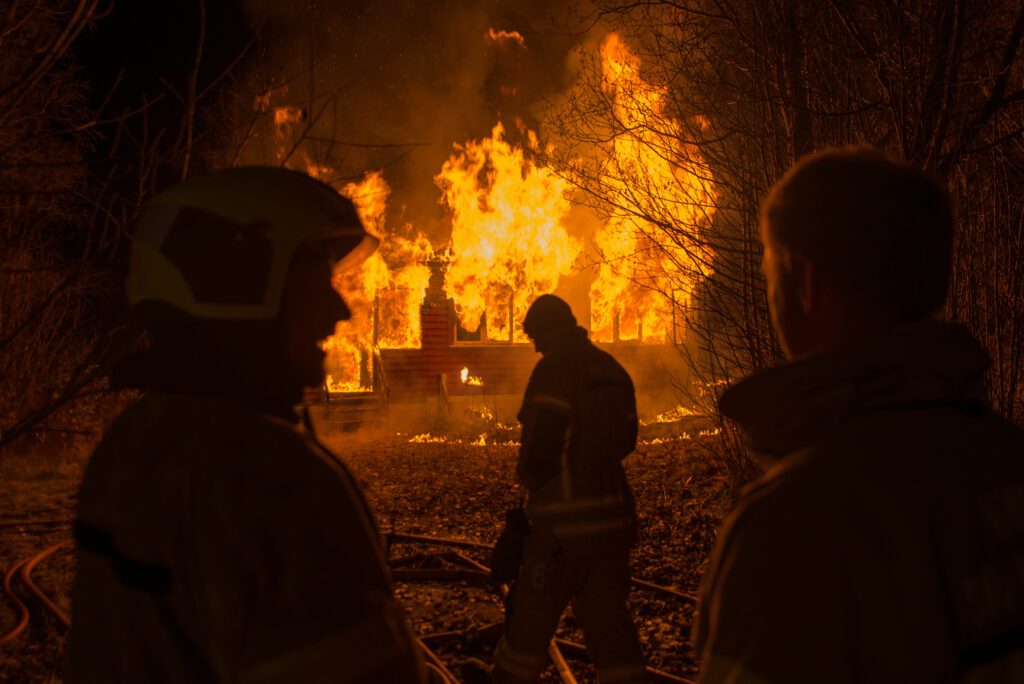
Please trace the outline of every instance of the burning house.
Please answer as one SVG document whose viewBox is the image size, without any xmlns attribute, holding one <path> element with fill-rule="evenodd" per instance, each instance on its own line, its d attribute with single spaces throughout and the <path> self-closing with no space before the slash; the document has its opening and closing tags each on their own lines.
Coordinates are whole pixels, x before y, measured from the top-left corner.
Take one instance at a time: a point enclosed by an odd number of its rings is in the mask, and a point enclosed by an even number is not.
<svg viewBox="0 0 1024 684">
<path fill-rule="evenodd" d="M 481 317 L 481 323 L 472 332 L 462 325 L 455 300 L 444 291 L 447 262 L 434 258 L 426 263 L 431 275 L 413 326 L 420 333 L 417 346 L 390 346 L 380 334 L 382 321 L 387 319 L 389 306 L 378 299 L 373 302 L 370 326 L 376 336 L 373 347 L 353 349 L 346 358 L 355 365 L 347 367 L 352 379 L 340 384 L 332 374 L 319 399 L 336 408 L 336 420 L 356 422 L 369 414 L 393 411 L 401 416 L 415 415 L 458 419 L 468 414 L 503 422 L 512 422 L 532 368 L 539 358 L 529 341 L 523 338 L 512 307 L 498 314 L 514 324 L 500 329 L 497 338 L 487 329 L 487 311 Z M 687 372 L 673 341 L 645 341 L 638 335 L 633 338 L 598 342 L 628 369 L 638 389 L 641 412 L 653 413 L 678 400 L 667 378 L 681 379 Z M 337 340 L 328 343 L 331 349 L 338 349 Z M 588 320 L 581 318 L 580 322 L 587 328 Z"/>
<path fill-rule="evenodd" d="M 685 342 L 687 309 L 701 281 L 711 275 L 714 253 L 699 236 L 709 226 L 714 196 L 713 183 L 692 149 L 687 151 L 693 163 L 657 151 L 679 148 L 680 126 L 665 112 L 664 91 L 642 80 L 638 61 L 617 34 L 608 35 L 599 47 L 603 95 L 611 100 L 624 129 L 561 166 L 551 161 L 555 142 L 543 142 L 521 119 L 508 129 L 499 119 L 486 137 L 459 142 L 432 177 L 445 216 L 441 230 L 427 231 L 411 211 L 388 212 L 392 189 L 381 170 L 339 188 L 355 203 L 367 227 L 382 237 L 381 249 L 357 269 L 336 274 L 335 284 L 355 314 L 324 344 L 328 377 L 323 396 L 331 401 L 398 406 L 431 404 L 437 412 L 475 397 L 488 397 L 484 409 L 509 422 L 537 357 L 520 324 L 531 302 L 542 293 L 555 292 L 568 301 L 595 343 L 608 345 L 635 378 L 643 409 L 664 410 L 660 395 L 674 393 L 669 379 L 686 375 L 677 347 Z M 329 181 L 334 171 L 310 154 L 294 154 L 293 128 L 305 125 L 301 113 L 286 105 L 275 110 L 275 137 L 280 161 Z M 629 193 L 634 184 L 657 188 L 658 207 L 640 208 L 606 202 L 601 212 L 580 193 L 584 174 L 610 198 Z M 675 233 L 658 228 L 657 214 L 689 229 Z"/>
</svg>

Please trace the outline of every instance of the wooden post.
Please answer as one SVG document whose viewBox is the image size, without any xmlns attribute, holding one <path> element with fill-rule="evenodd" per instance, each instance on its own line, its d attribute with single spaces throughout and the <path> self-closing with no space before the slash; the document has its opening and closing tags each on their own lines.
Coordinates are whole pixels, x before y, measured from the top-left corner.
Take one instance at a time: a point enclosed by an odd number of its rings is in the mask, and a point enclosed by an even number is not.
<svg viewBox="0 0 1024 684">
<path fill-rule="evenodd" d="M 375 293 L 372 324 L 372 336 L 373 346 L 377 347 L 379 343 L 379 310 L 380 308 L 379 293 Z"/>
<path fill-rule="evenodd" d="M 515 324 L 514 311 L 514 300 L 515 294 L 514 290 L 510 295 L 508 310 L 508 342 L 511 343 L 514 341 L 514 328 Z"/>
</svg>

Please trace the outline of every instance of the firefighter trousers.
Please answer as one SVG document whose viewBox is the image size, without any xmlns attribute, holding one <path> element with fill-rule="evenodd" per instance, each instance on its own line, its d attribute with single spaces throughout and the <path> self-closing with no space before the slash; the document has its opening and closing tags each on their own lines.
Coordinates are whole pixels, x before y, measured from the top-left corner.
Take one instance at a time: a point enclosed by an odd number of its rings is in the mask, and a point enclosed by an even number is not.
<svg viewBox="0 0 1024 684">
<path fill-rule="evenodd" d="M 601 539 L 595 539 L 589 550 L 572 550 L 565 548 L 550 530 L 534 526 L 526 540 L 522 569 L 506 602 L 505 633 L 495 651 L 493 677 L 495 682 L 511 684 L 534 682 L 547 662 L 547 650 L 565 607 L 571 602 L 574 615 L 583 630 L 588 653 L 597 670 L 600 684 L 633 684 L 647 681 L 642 650 L 627 601 L 630 586 L 629 551 L 625 549 L 602 554 L 599 550 Z"/>
</svg>

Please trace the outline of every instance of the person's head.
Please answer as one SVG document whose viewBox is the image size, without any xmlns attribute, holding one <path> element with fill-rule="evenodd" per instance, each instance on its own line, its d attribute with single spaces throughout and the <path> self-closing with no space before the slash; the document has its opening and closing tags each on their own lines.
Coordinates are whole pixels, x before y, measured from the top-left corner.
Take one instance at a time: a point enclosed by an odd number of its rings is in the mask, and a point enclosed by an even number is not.
<svg viewBox="0 0 1024 684">
<path fill-rule="evenodd" d="M 548 353 L 564 335 L 575 330 L 577 326 L 577 322 L 568 304 L 559 297 L 549 294 L 545 294 L 538 297 L 530 306 L 523 320 L 523 329 L 526 334 L 534 343 L 535 349 L 542 354 Z"/>
<path fill-rule="evenodd" d="M 357 260 L 373 250 L 378 240 L 366 232 L 351 202 L 328 186 L 298 172 L 272 167 L 246 167 L 203 174 L 158 194 L 137 220 L 126 291 L 134 314 L 147 329 L 154 345 L 164 350 L 159 358 L 183 367 L 177 370 L 193 381 L 206 382 L 201 372 L 221 376 L 208 382 L 244 384 L 249 381 L 279 401 L 297 401 L 303 388 L 323 383 L 323 353 L 318 343 L 334 332 L 336 322 L 350 318 L 350 311 L 331 284 L 333 268 L 341 260 Z"/>
<path fill-rule="evenodd" d="M 947 294 L 953 235 L 953 221 L 947 191 L 937 178 L 911 165 L 892 159 L 879 150 L 863 147 L 829 149 L 801 159 L 774 185 L 761 205 L 760 220 L 763 261 L 772 320 L 786 354 L 790 359 L 841 345 L 858 337 L 932 315 L 942 308 Z"/>
</svg>

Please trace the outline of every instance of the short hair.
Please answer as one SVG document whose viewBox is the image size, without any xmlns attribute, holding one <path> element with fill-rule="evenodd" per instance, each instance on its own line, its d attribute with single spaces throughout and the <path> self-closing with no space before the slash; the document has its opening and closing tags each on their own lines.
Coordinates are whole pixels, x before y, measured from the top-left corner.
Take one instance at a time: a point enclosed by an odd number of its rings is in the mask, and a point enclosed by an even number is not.
<svg viewBox="0 0 1024 684">
<path fill-rule="evenodd" d="M 774 185 L 761 205 L 760 220 L 762 237 L 787 250 L 801 254 L 814 267 L 819 277 L 847 302 L 892 315 L 901 320 L 916 320 L 933 314 L 943 307 L 948 291 L 953 235 L 953 220 L 948 193 L 943 182 L 924 170 L 894 159 L 875 148 L 861 146 L 828 149 L 801 159 Z"/>
</svg>

